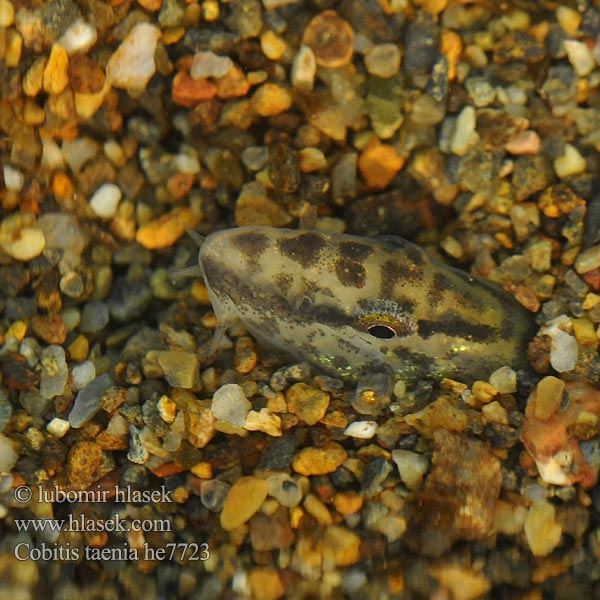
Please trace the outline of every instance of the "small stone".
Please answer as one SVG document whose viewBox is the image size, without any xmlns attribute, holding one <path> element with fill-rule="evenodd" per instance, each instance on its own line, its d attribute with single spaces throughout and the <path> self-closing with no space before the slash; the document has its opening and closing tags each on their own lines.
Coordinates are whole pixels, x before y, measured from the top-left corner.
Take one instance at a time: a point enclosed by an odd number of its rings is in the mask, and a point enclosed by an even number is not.
<svg viewBox="0 0 600 600">
<path fill-rule="evenodd" d="M 62 344 L 65 342 L 67 333 L 65 325 L 62 319 L 59 315 L 50 316 L 36 315 L 31 320 L 31 325 L 34 332 L 41 339 L 50 344 Z"/>
<path fill-rule="evenodd" d="M 558 23 L 568 37 L 575 37 L 578 35 L 578 31 L 582 18 L 582 16 L 576 9 L 566 5 L 561 5 L 559 4 L 556 10 L 556 18 Z"/>
<path fill-rule="evenodd" d="M 187 389 L 193 388 L 199 376 L 199 360 L 196 353 L 182 350 L 169 350 L 158 353 L 158 361 L 160 366 L 163 370 L 165 378 L 172 387 Z"/>
<path fill-rule="evenodd" d="M 122 196 L 122 191 L 117 185 L 110 183 L 105 183 L 98 188 L 90 200 L 90 205 L 96 216 L 105 219 L 111 219 L 116 215 L 118 206 Z"/>
<path fill-rule="evenodd" d="M 35 227 L 24 227 L 19 230 L 12 233 L 8 239 L 5 239 L 0 230 L 0 243 L 5 251 L 16 260 L 21 261 L 28 261 L 40 255 L 46 246 L 46 239 L 42 231 Z"/>
<path fill-rule="evenodd" d="M 564 178 L 582 173 L 586 170 L 586 160 L 572 144 L 565 144 L 563 154 L 554 160 L 554 170 L 559 178 Z"/>
<path fill-rule="evenodd" d="M 102 396 L 113 383 L 111 377 L 107 372 L 97 377 L 78 393 L 68 418 L 71 426 L 75 428 L 79 428 L 92 419 L 102 406 Z"/>
<path fill-rule="evenodd" d="M 10 472 L 16 463 L 19 456 L 13 448 L 10 438 L 0 433 L 0 473 L 6 473 Z"/>
<path fill-rule="evenodd" d="M 202 101 L 209 100 L 217 94 L 217 86 L 212 82 L 205 79 L 194 79 L 185 72 L 181 71 L 174 77 L 172 87 L 172 99 L 175 104 L 183 107 L 190 108 Z"/>
<path fill-rule="evenodd" d="M 261 431 L 273 437 L 280 437 L 282 434 L 282 421 L 280 417 L 272 412 L 266 407 L 264 407 L 259 411 L 250 410 L 247 415 L 243 428 L 249 431 Z"/>
<path fill-rule="evenodd" d="M 345 528 L 334 525 L 325 528 L 322 539 L 324 555 L 331 559 L 335 565 L 340 567 L 352 565 L 360 559 L 360 551 L 361 539 L 357 534 Z"/>
<path fill-rule="evenodd" d="M 470 106 L 465 106 L 456 118 L 453 134 L 450 143 L 450 150 L 455 154 L 459 156 L 464 156 L 472 146 L 476 144 L 479 139 L 479 135 L 476 130 L 476 115 L 474 107 Z"/>
<path fill-rule="evenodd" d="M 71 426 L 69 421 L 55 417 L 46 425 L 47 431 L 53 436 L 57 438 L 63 438 L 69 430 Z"/>
<path fill-rule="evenodd" d="M 231 487 L 224 482 L 217 479 L 210 479 L 210 480 L 202 482 L 200 489 L 200 498 L 203 505 L 212 512 L 217 512 L 221 511 L 230 488 Z"/>
<path fill-rule="evenodd" d="M 400 51 L 397 45 L 392 43 L 376 45 L 369 49 L 365 55 L 365 65 L 368 72 L 372 75 L 386 79 L 394 76 L 399 71 L 401 56 Z"/>
<path fill-rule="evenodd" d="M 489 380 L 490 384 L 495 388 L 498 393 L 503 394 L 515 393 L 517 390 L 517 374 L 513 369 L 507 366 L 505 366 L 498 369 L 491 374 Z"/>
<path fill-rule="evenodd" d="M 222 99 L 228 99 L 246 96 L 250 88 L 250 83 L 242 69 L 238 65 L 234 64 L 227 74 L 217 80 L 217 96 Z"/>
<path fill-rule="evenodd" d="M 136 234 L 136 241 L 146 248 L 151 249 L 163 248 L 171 246 L 184 235 L 187 228 L 193 228 L 198 225 L 199 221 L 198 217 L 187 207 L 181 206 L 175 208 L 168 213 L 155 220 L 148 223 L 139 228 Z"/>
<path fill-rule="evenodd" d="M 294 58 L 292 65 L 290 77 L 293 87 L 308 91 L 313 89 L 317 66 L 315 54 L 310 47 L 303 45 L 299 49 Z"/>
<path fill-rule="evenodd" d="M 71 370 L 72 384 L 73 391 L 78 391 L 82 389 L 95 379 L 96 375 L 96 368 L 92 360 L 87 360 L 79 365 L 73 366 Z M 73 354 L 71 351 L 70 353 L 73 359 Z"/>
<path fill-rule="evenodd" d="M 271 60 L 280 60 L 287 48 L 287 45 L 285 41 L 271 30 L 268 30 L 262 34 L 260 41 L 262 50 L 265 56 Z"/>
<path fill-rule="evenodd" d="M 482 407 L 482 413 L 488 421 L 505 425 L 509 425 L 508 411 L 497 401 L 494 401 L 487 404 Z"/>
<path fill-rule="evenodd" d="M 323 502 L 317 498 L 314 494 L 308 494 L 304 500 L 303 505 L 304 509 L 316 520 L 318 524 L 322 526 L 330 525 L 333 523 L 331 514 Z"/>
<path fill-rule="evenodd" d="M 77 19 L 74 23 L 72 23 L 59 39 L 57 43 L 64 48 L 69 56 L 72 56 L 79 53 L 83 55 L 89 51 L 96 43 L 98 36 L 96 28 L 92 25 L 81 19 Z"/>
<path fill-rule="evenodd" d="M 254 225 L 258 225 L 277 226 L 281 227 L 287 225 L 291 222 L 292 218 L 280 204 L 269 198 L 268 194 L 264 186 L 257 181 L 253 181 L 244 184 L 237 199 L 235 211 L 235 221 L 237 226 Z"/>
<path fill-rule="evenodd" d="M 250 170 L 256 172 L 261 170 L 267 163 L 269 156 L 269 149 L 265 146 L 248 146 L 242 151 L 241 158 L 245 167 Z"/>
<path fill-rule="evenodd" d="M 189 402 L 186 408 L 185 415 L 185 423 L 188 441 L 196 448 L 203 448 L 210 442 L 216 433 L 215 422 L 215 418 L 211 409 L 196 402 Z"/>
<path fill-rule="evenodd" d="M 289 388 L 286 395 L 289 412 L 296 415 L 300 419 L 309 425 L 314 425 L 325 415 L 330 401 L 330 395 L 322 390 L 315 388 L 303 383 L 296 383 Z"/>
<path fill-rule="evenodd" d="M 563 43 L 567 56 L 575 71 L 580 77 L 586 77 L 594 69 L 595 63 L 594 59 L 590 50 L 584 42 L 576 40 L 565 40 Z"/>
<path fill-rule="evenodd" d="M 268 478 L 268 494 L 277 500 L 282 506 L 290 508 L 297 506 L 301 502 L 303 495 L 301 488 L 290 476 L 284 473 L 278 473 Z"/>
<path fill-rule="evenodd" d="M 580 253 L 575 261 L 574 266 L 578 274 L 583 274 L 598 268 L 600 267 L 600 244 L 587 249 Z"/>
<path fill-rule="evenodd" d="M 267 496 L 268 490 L 267 480 L 249 476 L 243 477 L 236 481 L 229 491 L 224 504 L 220 517 L 220 523 L 222 528 L 226 531 L 231 531 L 244 524 L 259 510 Z"/>
<path fill-rule="evenodd" d="M 466 567 L 461 565 L 444 564 L 431 569 L 432 577 L 438 581 L 442 589 L 448 590 L 454 600 L 476 600 L 485 596 L 490 590 L 492 586 L 485 574 Z"/>
<path fill-rule="evenodd" d="M 400 155 L 394 146 L 386 144 L 380 144 L 378 145 L 370 145 L 362 152 L 358 160 L 358 166 L 361 173 L 370 187 L 381 189 L 387 187 L 402 168 L 405 162 L 405 158 Z"/>
<path fill-rule="evenodd" d="M 391 396 L 394 385 L 392 378 L 384 373 L 374 373 L 361 377 L 356 388 L 355 394 L 352 400 L 352 406 L 360 415 L 378 415 L 388 407 L 391 401 Z"/>
<path fill-rule="evenodd" d="M 154 57 L 158 41 L 161 35 L 160 29 L 148 23 L 140 22 L 133 26 L 117 50 L 110 58 L 106 67 L 107 80 L 115 87 L 129 90 L 135 93 L 143 91 L 156 71 Z"/>
<path fill-rule="evenodd" d="M 350 63 L 353 55 L 354 32 L 350 24 L 338 16 L 334 10 L 326 10 L 314 17 L 309 23 L 304 32 L 302 39 L 302 44 L 311 48 L 315 55 L 316 61 L 319 66 L 330 68 L 338 68 Z"/>
<path fill-rule="evenodd" d="M 58 44 L 53 44 L 48 61 L 44 70 L 43 79 L 43 85 L 44 91 L 50 94 L 59 94 L 65 90 L 69 83 L 68 66 L 69 68 L 69 59 L 66 50 Z"/>
<path fill-rule="evenodd" d="M 292 462 L 292 467 L 296 472 L 306 476 L 313 475 L 322 475 L 334 472 L 338 468 L 344 463 L 348 456 L 346 450 L 340 445 L 334 442 L 329 442 L 322 447 L 308 447 L 301 450 L 294 458 Z"/>
<path fill-rule="evenodd" d="M 378 425 L 376 421 L 355 421 L 348 426 L 344 431 L 344 435 L 358 439 L 371 439 L 376 434 Z"/>
<path fill-rule="evenodd" d="M 553 376 L 549 376 L 542 379 L 538 384 L 536 390 L 536 398 L 534 416 L 538 419 L 545 421 L 558 411 L 563 401 L 563 395 L 565 382 Z"/>
<path fill-rule="evenodd" d="M 65 351 L 61 346 L 55 345 L 51 345 L 44 349 L 40 358 L 40 362 L 42 369 L 40 384 L 40 395 L 45 399 L 49 399 L 63 394 L 69 374 L 65 357 Z"/>
<path fill-rule="evenodd" d="M 525 130 L 517 133 L 506 142 L 504 146 L 505 150 L 514 155 L 533 154 L 538 154 L 541 149 L 541 140 L 538 134 L 532 130 Z"/>
<path fill-rule="evenodd" d="M 343 515 L 351 515 L 357 513 L 362 507 L 364 503 L 364 497 L 359 493 L 352 491 L 337 493 L 334 499 L 334 506 L 339 513 Z"/>
<path fill-rule="evenodd" d="M 252 597 L 258 600 L 277 600 L 285 595 L 285 589 L 278 571 L 272 567 L 254 567 L 249 574 L 249 582 L 252 593 Z"/>
<path fill-rule="evenodd" d="M 25 178 L 22 172 L 8 164 L 4 164 L 3 169 L 4 184 L 7 190 L 16 191 L 21 191 L 25 182 Z"/>
<path fill-rule="evenodd" d="M 303 148 L 298 152 L 299 168 L 302 173 L 308 173 L 327 168 L 328 164 L 326 156 L 324 155 L 322 151 L 316 148 Z"/>
<path fill-rule="evenodd" d="M 103 460 L 103 451 L 99 444 L 94 441 L 88 440 L 84 440 L 74 444 L 69 452 L 68 458 L 67 471 L 70 484 L 77 489 L 84 489 L 90 486 L 96 479 Z"/>
<path fill-rule="evenodd" d="M 259 115 L 263 117 L 268 117 L 280 114 L 292 106 L 293 98 L 288 90 L 276 84 L 267 82 L 258 88 L 254 94 L 251 101 L 254 111 Z"/>
<path fill-rule="evenodd" d="M 423 478 L 429 467 L 429 462 L 425 456 L 414 452 L 400 449 L 396 449 L 392 451 L 392 458 L 398 469 L 401 479 L 410 490 L 416 490 L 420 488 L 422 484 Z"/>
<path fill-rule="evenodd" d="M 237 384 L 226 384 L 217 390 L 213 395 L 211 407 L 213 413 L 216 419 L 222 421 L 226 422 L 236 427 L 243 427 L 248 413 L 252 406 L 246 397 L 243 388 Z"/>
<path fill-rule="evenodd" d="M 12 3 L 8 0 L 0 0 L 0 27 L 7 28 L 11 26 L 14 22 L 15 11 Z"/>
<path fill-rule="evenodd" d="M 560 524 L 556 519 L 556 514 L 554 506 L 550 503 L 546 501 L 534 502 L 529 509 L 525 522 L 524 527 L 526 539 L 532 554 L 537 557 L 547 556 L 557 547 L 560 542 L 562 535 L 562 528 Z"/>
<path fill-rule="evenodd" d="M 190 74 L 193 79 L 201 79 L 211 77 L 220 78 L 226 75 L 232 69 L 234 62 L 227 56 L 220 56 L 212 52 L 204 51 L 195 53 L 190 70 Z"/>
<path fill-rule="evenodd" d="M 577 363 L 578 353 L 578 346 L 575 337 L 565 332 L 558 328 L 554 328 L 550 334 L 551 339 L 550 362 L 553 368 L 560 373 L 572 371 Z"/>
</svg>

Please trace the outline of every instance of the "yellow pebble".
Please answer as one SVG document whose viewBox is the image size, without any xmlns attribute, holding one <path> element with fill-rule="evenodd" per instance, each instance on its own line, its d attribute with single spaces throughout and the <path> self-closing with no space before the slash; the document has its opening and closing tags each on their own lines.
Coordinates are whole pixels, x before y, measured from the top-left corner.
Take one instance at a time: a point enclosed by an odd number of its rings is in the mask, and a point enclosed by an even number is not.
<svg viewBox="0 0 600 600">
<path fill-rule="evenodd" d="M 27 332 L 27 326 L 25 322 L 19 320 L 12 323 L 6 333 L 6 338 L 13 337 L 19 341 L 23 340 Z"/>
<path fill-rule="evenodd" d="M 68 70 L 69 66 L 69 59 L 66 51 L 60 44 L 54 44 L 51 50 L 50 55 L 43 74 L 43 87 L 46 92 L 50 94 L 60 94 L 67 86 L 69 82 Z"/>
<path fill-rule="evenodd" d="M 68 346 L 68 352 L 72 360 L 76 362 L 80 362 L 85 361 L 87 357 L 89 352 L 89 343 L 86 337 L 82 333 Z"/>
<path fill-rule="evenodd" d="M 285 41 L 278 36 L 271 30 L 267 30 L 261 37 L 261 48 L 266 57 L 272 60 L 279 60 L 284 53 L 287 47 Z"/>
</svg>

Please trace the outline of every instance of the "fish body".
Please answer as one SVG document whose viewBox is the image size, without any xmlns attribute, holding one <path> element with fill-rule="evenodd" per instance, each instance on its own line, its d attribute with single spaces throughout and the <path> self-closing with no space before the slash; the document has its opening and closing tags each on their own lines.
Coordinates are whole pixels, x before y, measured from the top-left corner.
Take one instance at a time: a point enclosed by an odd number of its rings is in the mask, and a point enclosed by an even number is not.
<svg viewBox="0 0 600 600">
<path fill-rule="evenodd" d="M 323 371 L 342 379 L 355 379 L 366 373 L 383 371 L 407 382 L 448 377 L 467 382 L 488 377 L 495 369 L 505 365 L 520 368 L 527 364 L 525 354 L 532 332 L 531 314 L 500 287 L 431 259 L 420 247 L 397 237 L 367 238 L 309 230 L 295 230 L 253 226 L 215 232 L 206 238 L 199 252 L 199 262 L 216 316 L 222 328 L 241 322 L 259 341 L 316 365 Z"/>
</svg>

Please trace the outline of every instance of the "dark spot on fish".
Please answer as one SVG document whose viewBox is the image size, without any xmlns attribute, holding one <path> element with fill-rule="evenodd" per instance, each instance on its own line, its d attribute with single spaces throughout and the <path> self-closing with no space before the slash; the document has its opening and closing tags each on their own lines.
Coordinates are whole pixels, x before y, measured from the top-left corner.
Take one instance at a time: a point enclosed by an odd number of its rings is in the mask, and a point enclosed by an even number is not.
<svg viewBox="0 0 600 600">
<path fill-rule="evenodd" d="M 450 311 L 445 313 L 435 320 L 429 320 L 423 319 L 418 321 L 418 327 L 419 335 L 425 339 L 437 334 L 442 334 L 452 337 L 465 339 L 472 342 L 487 342 L 496 339 L 498 335 L 498 328 L 489 325 L 467 321 L 462 318 L 456 313 Z"/>
<path fill-rule="evenodd" d="M 338 279 L 341 284 L 348 287 L 353 287 L 360 288 L 364 287 L 366 279 L 366 271 L 363 265 L 359 262 L 355 260 L 347 258 L 340 258 L 335 261 L 335 271 Z"/>
<path fill-rule="evenodd" d="M 396 284 L 408 283 L 412 284 L 422 282 L 424 278 L 424 274 L 422 270 L 414 267 L 412 264 L 407 264 L 400 256 L 398 260 L 387 260 L 381 266 L 381 292 L 382 296 L 387 297 L 393 296 L 394 291 Z"/>
<path fill-rule="evenodd" d="M 286 273 L 281 273 L 276 275 L 275 281 L 281 292 L 283 296 L 288 296 L 290 291 L 293 280 L 293 278 L 290 274 Z"/>
<path fill-rule="evenodd" d="M 293 237 L 286 237 L 279 240 L 278 244 L 281 254 L 300 264 L 304 269 L 314 265 L 318 260 L 321 250 L 325 247 L 326 243 L 318 233 L 301 233 Z"/>
<path fill-rule="evenodd" d="M 343 311 L 332 306 L 322 305 L 318 305 L 309 313 L 314 323 L 315 322 L 321 323 L 333 327 L 338 327 L 352 325 L 354 321 L 353 317 L 349 316 Z"/>
<path fill-rule="evenodd" d="M 369 245 L 358 242 L 341 242 L 339 248 L 341 258 L 359 261 L 366 260 L 373 252 L 373 248 Z"/>
<path fill-rule="evenodd" d="M 268 247 L 270 243 L 270 240 L 268 236 L 262 233 L 254 231 L 245 231 L 234 236 L 233 235 L 232 243 L 237 249 L 241 251 L 249 264 L 256 265 L 261 256 Z"/>
<path fill-rule="evenodd" d="M 398 346 L 392 350 L 393 354 L 404 363 L 405 366 L 411 366 L 411 368 L 420 373 L 430 373 L 433 369 L 435 365 L 435 359 L 421 352 L 415 352 L 410 350 L 404 346 Z"/>
</svg>

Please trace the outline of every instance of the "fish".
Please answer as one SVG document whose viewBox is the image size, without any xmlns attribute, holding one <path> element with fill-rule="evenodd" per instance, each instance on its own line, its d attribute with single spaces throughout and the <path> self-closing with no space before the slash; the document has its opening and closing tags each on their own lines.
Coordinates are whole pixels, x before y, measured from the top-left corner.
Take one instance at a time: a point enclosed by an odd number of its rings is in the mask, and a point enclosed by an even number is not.
<svg viewBox="0 0 600 600">
<path fill-rule="evenodd" d="M 370 373 L 382 372 L 409 383 L 450 378 L 467 383 L 487 377 L 498 368 L 508 365 L 516 370 L 527 366 L 526 349 L 533 332 L 533 316 L 500 286 L 433 259 L 420 247 L 399 237 L 389 236 L 372 238 L 310 230 L 296 230 L 263 226 L 244 226 L 210 233 L 203 241 L 198 254 L 199 265 L 221 331 L 239 323 L 260 343 L 312 364 L 320 371 L 342 380 L 354 381 Z"/>
</svg>

